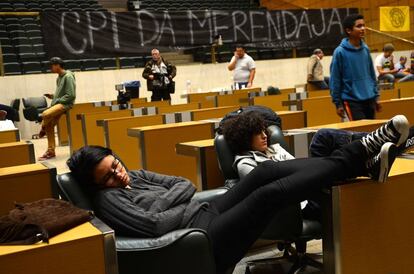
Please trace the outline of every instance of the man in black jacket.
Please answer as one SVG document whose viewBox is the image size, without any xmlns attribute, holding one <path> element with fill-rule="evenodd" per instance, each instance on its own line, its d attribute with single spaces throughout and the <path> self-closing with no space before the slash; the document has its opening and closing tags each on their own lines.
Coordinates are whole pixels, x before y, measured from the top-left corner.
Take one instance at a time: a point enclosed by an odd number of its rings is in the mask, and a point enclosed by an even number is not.
<svg viewBox="0 0 414 274">
<path fill-rule="evenodd" d="M 174 93 L 174 83 L 173 79 L 176 75 L 176 68 L 173 64 L 162 58 L 158 49 L 151 50 L 152 60 L 148 61 L 145 67 L 142 75 L 147 81 L 147 87 L 148 91 L 152 91 L 151 101 L 171 100 L 170 93 Z"/>
</svg>

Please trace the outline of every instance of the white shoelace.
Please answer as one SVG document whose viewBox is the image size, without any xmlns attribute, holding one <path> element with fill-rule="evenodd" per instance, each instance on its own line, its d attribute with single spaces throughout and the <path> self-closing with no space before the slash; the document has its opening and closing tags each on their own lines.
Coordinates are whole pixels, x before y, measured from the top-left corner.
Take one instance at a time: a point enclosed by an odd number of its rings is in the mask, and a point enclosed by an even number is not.
<svg viewBox="0 0 414 274">
<path fill-rule="evenodd" d="M 373 152 L 380 149 L 383 144 L 387 142 L 395 142 L 396 136 L 394 130 L 390 128 L 389 124 L 386 124 L 375 131 L 362 138 L 361 141 L 366 148 L 368 152 L 372 153 Z"/>
</svg>

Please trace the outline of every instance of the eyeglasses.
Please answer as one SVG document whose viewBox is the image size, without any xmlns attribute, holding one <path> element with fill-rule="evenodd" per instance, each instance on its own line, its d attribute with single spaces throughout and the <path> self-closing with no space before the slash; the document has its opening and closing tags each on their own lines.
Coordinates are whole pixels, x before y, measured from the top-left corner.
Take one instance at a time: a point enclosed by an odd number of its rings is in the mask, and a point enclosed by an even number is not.
<svg viewBox="0 0 414 274">
<path fill-rule="evenodd" d="M 121 162 L 114 156 L 113 155 L 114 159 L 111 166 L 112 170 L 106 174 L 98 184 L 98 185 L 103 186 L 107 185 L 110 179 L 115 178 L 117 174 L 121 172 L 123 168 L 123 166 Z"/>
</svg>

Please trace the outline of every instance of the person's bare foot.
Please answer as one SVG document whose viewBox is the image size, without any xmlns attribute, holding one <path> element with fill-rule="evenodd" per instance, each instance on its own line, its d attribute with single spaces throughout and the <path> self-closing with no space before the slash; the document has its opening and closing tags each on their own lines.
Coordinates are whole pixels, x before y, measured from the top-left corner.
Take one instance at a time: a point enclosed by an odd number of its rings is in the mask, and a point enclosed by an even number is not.
<svg viewBox="0 0 414 274">
<path fill-rule="evenodd" d="M 3 110 L 0 110 L 0 121 L 6 120 L 7 112 Z"/>
<path fill-rule="evenodd" d="M 56 155 L 54 151 L 51 151 L 49 150 L 45 152 L 42 156 L 38 158 L 39 161 L 43 161 L 51 159 L 56 157 Z"/>
</svg>

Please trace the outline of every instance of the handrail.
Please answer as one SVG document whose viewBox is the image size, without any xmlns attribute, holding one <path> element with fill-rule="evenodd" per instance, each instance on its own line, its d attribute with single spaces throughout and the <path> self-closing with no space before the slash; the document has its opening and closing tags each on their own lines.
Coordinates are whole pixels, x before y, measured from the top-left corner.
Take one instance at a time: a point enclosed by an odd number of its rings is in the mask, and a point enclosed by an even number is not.
<svg viewBox="0 0 414 274">
<path fill-rule="evenodd" d="M 39 16 L 40 13 L 38 12 L 0 12 L 0 16 Z"/>
<path fill-rule="evenodd" d="M 367 27 L 365 28 L 373 32 L 389 37 L 395 39 L 400 40 L 407 43 L 412 44 L 414 45 L 414 41 L 409 40 L 395 35 L 383 32 L 369 27 Z"/>
</svg>

